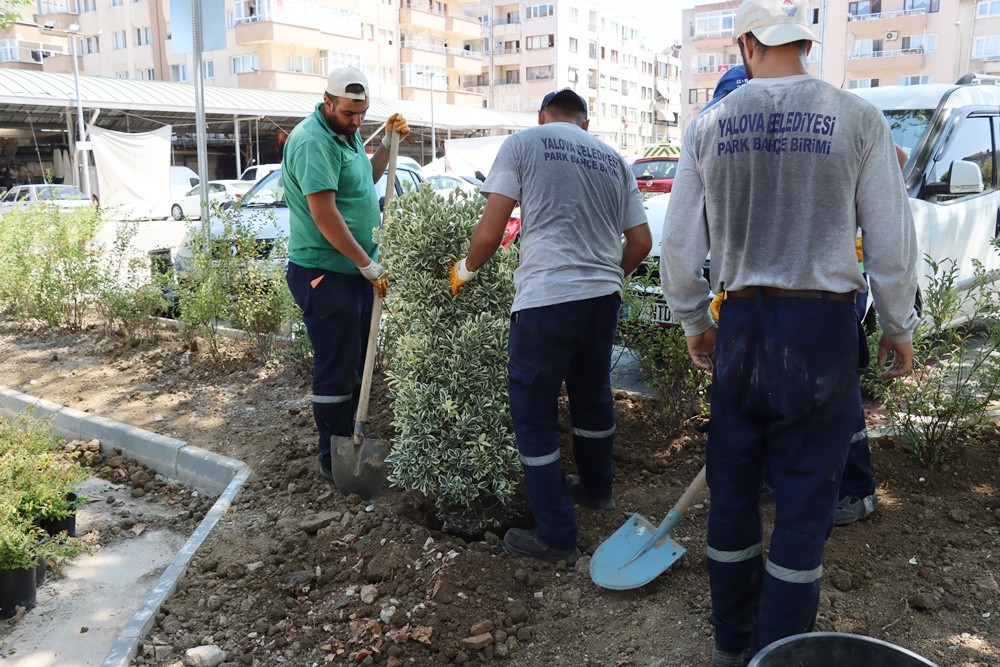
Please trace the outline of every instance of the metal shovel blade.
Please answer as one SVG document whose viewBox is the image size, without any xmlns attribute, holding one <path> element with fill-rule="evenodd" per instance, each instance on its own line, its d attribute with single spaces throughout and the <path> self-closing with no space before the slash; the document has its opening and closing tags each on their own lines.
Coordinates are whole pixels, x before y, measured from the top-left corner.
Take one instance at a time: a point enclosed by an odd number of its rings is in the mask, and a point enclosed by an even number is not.
<svg viewBox="0 0 1000 667">
<path fill-rule="evenodd" d="M 599 546 L 592 557 L 590 568 L 591 579 L 598 586 L 614 590 L 622 590 L 636 588 L 649 582 L 682 557 L 686 550 L 670 536 L 671 531 L 678 525 L 687 510 L 706 487 L 706 469 L 704 465 L 676 504 L 668 513 L 659 526 L 655 526 L 642 515 L 635 514 Z"/>
<path fill-rule="evenodd" d="M 357 445 L 353 437 L 340 437 L 334 436 L 331 440 L 331 470 L 336 488 L 345 495 L 354 493 L 366 500 L 375 497 L 381 489 L 386 477 L 385 462 L 390 450 L 390 442 L 382 438 L 367 436 Z"/>
<path fill-rule="evenodd" d="M 615 590 L 623 590 L 637 588 L 651 581 L 682 557 L 687 550 L 669 536 L 670 527 L 661 525 L 659 529 L 642 515 L 634 513 L 631 518 L 597 548 L 592 557 L 590 568 L 591 580 L 600 587 Z M 664 523 L 671 520 L 675 526 L 680 518 L 668 516 Z"/>
</svg>

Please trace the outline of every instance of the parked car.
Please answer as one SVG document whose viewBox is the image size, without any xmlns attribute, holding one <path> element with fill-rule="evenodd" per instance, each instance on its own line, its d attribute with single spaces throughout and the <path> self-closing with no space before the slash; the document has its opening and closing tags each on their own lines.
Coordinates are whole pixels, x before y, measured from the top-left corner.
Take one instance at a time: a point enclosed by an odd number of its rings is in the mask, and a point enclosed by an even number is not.
<svg viewBox="0 0 1000 667">
<path fill-rule="evenodd" d="M 246 168 L 240 176 L 239 180 L 246 181 L 252 184 L 258 181 L 269 174 L 281 168 L 281 163 L 268 163 L 270 164 L 253 165 Z"/>
<path fill-rule="evenodd" d="M 68 212 L 76 209 L 96 206 L 96 202 L 93 198 L 89 198 L 78 188 L 72 185 L 52 184 L 30 184 L 14 186 L 0 198 L 0 214 L 4 214 L 18 206 L 26 206 L 32 204 L 42 204 L 54 207 L 61 212 Z"/>
<path fill-rule="evenodd" d="M 658 193 L 667 193 L 671 192 L 679 155 L 666 155 L 662 156 L 637 158 L 631 165 L 632 172 L 636 179 L 639 190 L 643 192 Z"/>
<path fill-rule="evenodd" d="M 479 194 L 479 186 L 466 179 L 448 174 L 435 174 L 426 176 L 427 181 L 437 194 L 446 197 L 457 189 L 470 194 Z"/>
<path fill-rule="evenodd" d="M 237 201 L 253 186 L 252 182 L 239 180 L 217 180 L 208 182 L 208 197 L 210 202 L 222 203 L 228 201 Z M 189 191 L 171 206 L 171 215 L 175 220 L 190 219 L 199 219 L 201 215 L 201 196 L 202 188 L 199 184 Z"/>
<path fill-rule="evenodd" d="M 287 258 L 283 252 L 290 231 L 289 210 L 286 203 L 281 169 L 276 169 L 251 187 L 240 201 L 229 207 L 229 214 L 236 217 L 234 222 L 255 230 L 256 236 L 257 259 L 284 262 Z M 425 182 L 416 161 L 401 159 L 397 162 L 395 188 L 396 196 L 403 195 L 405 184 L 414 189 Z M 184 239 L 177 250 L 173 263 L 178 276 L 183 276 L 191 262 L 192 250 L 200 240 L 200 231 L 194 228 Z M 216 253 L 229 246 L 214 240 L 222 238 L 226 222 L 222 217 L 212 217 L 210 232 Z M 164 249 L 151 251 L 153 266 L 163 270 L 169 268 L 169 263 L 164 256 Z M 375 185 L 380 201 L 385 197 L 387 173 Z"/>
<path fill-rule="evenodd" d="M 916 229 L 919 257 L 930 256 L 934 261 L 955 260 L 957 272 L 955 288 L 961 292 L 973 284 L 977 262 L 997 280 L 1000 258 L 990 243 L 1000 235 L 1000 186 L 997 171 L 1000 157 L 1000 78 L 968 75 L 957 85 L 931 84 L 855 89 L 851 91 L 880 108 L 889 122 L 894 141 L 908 155 L 903 174 Z M 921 260 L 917 307 L 930 284 L 930 267 Z M 957 325 L 969 317 L 966 311 L 951 323 Z"/>
</svg>

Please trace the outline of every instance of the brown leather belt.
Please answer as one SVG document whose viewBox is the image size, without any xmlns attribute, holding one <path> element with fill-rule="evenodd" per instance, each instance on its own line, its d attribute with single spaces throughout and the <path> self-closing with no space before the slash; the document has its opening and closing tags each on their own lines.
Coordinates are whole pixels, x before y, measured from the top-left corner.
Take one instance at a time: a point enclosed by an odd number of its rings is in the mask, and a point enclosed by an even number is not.
<svg viewBox="0 0 1000 667">
<path fill-rule="evenodd" d="M 803 298 L 818 299 L 827 298 L 834 301 L 854 303 L 856 299 L 856 292 L 838 293 L 816 290 L 794 290 L 771 287 L 747 287 L 739 290 L 726 292 L 726 298 L 747 298 L 759 296 L 769 298 Z"/>
</svg>

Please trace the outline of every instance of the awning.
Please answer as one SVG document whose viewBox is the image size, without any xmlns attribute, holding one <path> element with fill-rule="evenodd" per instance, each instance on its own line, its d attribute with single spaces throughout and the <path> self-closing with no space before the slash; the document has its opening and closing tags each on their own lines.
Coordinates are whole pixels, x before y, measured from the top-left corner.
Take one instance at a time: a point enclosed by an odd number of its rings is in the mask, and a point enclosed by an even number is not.
<svg viewBox="0 0 1000 667">
<path fill-rule="evenodd" d="M 655 82 L 656 91 L 661 97 L 669 99 L 670 95 L 669 86 L 667 82 L 657 79 Z"/>
</svg>

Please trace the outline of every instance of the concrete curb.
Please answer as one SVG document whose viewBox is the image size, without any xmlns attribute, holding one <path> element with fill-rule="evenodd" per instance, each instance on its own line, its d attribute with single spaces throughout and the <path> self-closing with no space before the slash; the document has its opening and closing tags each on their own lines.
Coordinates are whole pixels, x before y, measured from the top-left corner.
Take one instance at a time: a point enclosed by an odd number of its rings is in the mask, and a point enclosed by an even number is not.
<svg viewBox="0 0 1000 667">
<path fill-rule="evenodd" d="M 65 436 L 84 440 L 99 439 L 104 450 L 118 447 L 126 458 L 132 459 L 164 476 L 179 480 L 187 485 L 211 494 L 219 494 L 214 504 L 147 594 L 142 604 L 122 629 L 105 658 L 102 667 L 127 667 L 137 652 L 139 643 L 155 622 L 155 617 L 162 605 L 174 591 L 198 549 L 233 503 L 251 472 L 250 468 L 243 462 L 192 446 L 183 441 L 153 433 L 137 427 L 63 406 L 10 389 L 0 388 L 0 413 L 12 415 L 31 409 L 38 419 L 51 419 L 54 430 Z"/>
</svg>

